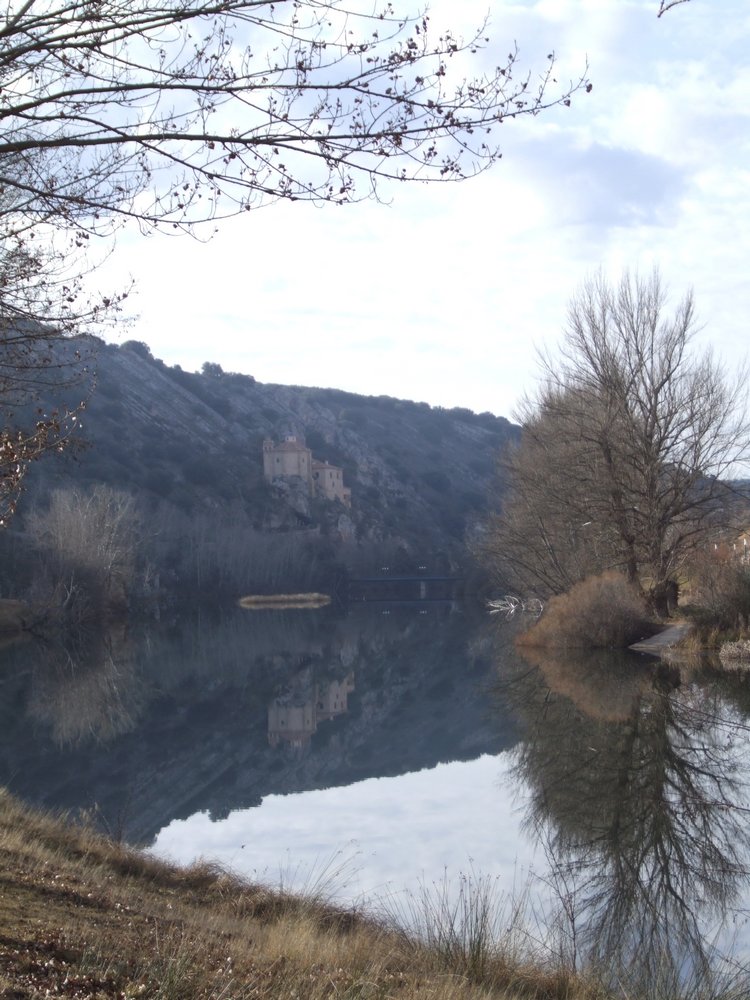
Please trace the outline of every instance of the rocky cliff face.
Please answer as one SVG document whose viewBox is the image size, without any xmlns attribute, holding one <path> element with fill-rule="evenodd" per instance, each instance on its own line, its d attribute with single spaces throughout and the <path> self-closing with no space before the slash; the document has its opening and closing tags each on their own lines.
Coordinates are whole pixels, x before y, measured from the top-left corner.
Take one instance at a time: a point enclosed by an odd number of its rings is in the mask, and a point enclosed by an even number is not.
<svg viewBox="0 0 750 1000">
<path fill-rule="evenodd" d="M 461 409 L 446 410 L 388 397 L 366 397 L 331 389 L 259 384 L 252 377 L 222 372 L 217 365 L 206 365 L 203 373 L 188 373 L 153 358 L 145 344 L 129 342 L 119 347 L 87 340 L 86 355 L 94 354 L 95 377 L 83 420 L 84 447 L 78 453 L 39 463 L 30 479 L 30 502 L 41 502 L 53 487 L 101 482 L 136 493 L 146 504 L 164 500 L 189 516 L 202 513 L 244 519 L 263 532 L 313 531 L 355 546 L 382 546 L 413 560 L 439 553 L 450 562 L 460 556 L 467 529 L 483 516 L 497 491 L 496 456 L 518 432 L 506 419 Z M 303 436 L 316 458 L 341 467 L 353 497 L 350 511 L 338 502 L 310 498 L 302 482 L 288 481 L 270 485 L 263 478 L 262 443 L 267 436 L 277 440 L 290 432 Z M 66 402 L 73 404 L 88 391 L 85 383 L 67 392 Z"/>
</svg>

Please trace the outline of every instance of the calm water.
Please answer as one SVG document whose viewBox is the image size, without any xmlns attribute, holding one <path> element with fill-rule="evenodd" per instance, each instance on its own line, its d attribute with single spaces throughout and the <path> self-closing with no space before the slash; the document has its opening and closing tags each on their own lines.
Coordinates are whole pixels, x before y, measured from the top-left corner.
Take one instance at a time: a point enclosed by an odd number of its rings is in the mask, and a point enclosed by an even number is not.
<svg viewBox="0 0 750 1000">
<path fill-rule="evenodd" d="M 29 643 L 0 651 L 0 782 L 33 804 L 89 813 L 105 830 L 175 859 L 216 858 L 236 870 L 293 888 L 323 887 L 338 899 L 394 908 L 423 890 L 446 892 L 484 877 L 506 899 L 525 897 L 527 918 L 537 934 L 579 961 L 600 960 L 652 976 L 668 950 L 676 975 L 719 961 L 720 952 L 744 961 L 750 954 L 747 911 L 750 858 L 750 728 L 750 679 L 701 669 L 669 671 L 645 659 L 620 655 L 521 658 L 512 647 L 515 623 L 499 623 L 457 606 L 411 606 L 334 612 L 236 612 L 221 622 L 202 621 L 135 634 L 92 635 L 67 648 Z"/>
</svg>

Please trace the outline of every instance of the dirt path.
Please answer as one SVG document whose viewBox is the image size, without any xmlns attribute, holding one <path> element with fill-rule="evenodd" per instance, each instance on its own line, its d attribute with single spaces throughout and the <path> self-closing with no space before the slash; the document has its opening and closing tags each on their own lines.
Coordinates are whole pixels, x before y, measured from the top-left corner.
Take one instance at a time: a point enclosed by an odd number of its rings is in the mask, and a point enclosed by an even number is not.
<svg viewBox="0 0 750 1000">
<path fill-rule="evenodd" d="M 686 636 L 694 628 L 690 622 L 677 622 L 648 638 L 632 644 L 628 648 L 633 651 L 656 656 L 661 656 L 665 649 L 674 645 Z"/>
</svg>

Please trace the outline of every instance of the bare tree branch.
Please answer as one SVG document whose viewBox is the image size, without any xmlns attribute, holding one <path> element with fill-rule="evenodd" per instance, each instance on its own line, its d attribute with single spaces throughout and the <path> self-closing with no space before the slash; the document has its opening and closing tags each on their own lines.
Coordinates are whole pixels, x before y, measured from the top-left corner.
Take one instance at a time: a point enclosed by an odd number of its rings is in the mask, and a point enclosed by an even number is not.
<svg viewBox="0 0 750 1000">
<path fill-rule="evenodd" d="M 689 2 L 689 0 L 660 0 L 660 5 L 657 17 L 661 17 L 666 12 L 674 7 L 683 3 Z"/>
<path fill-rule="evenodd" d="M 9 7 L 0 34 L 0 190 L 13 190 L 19 224 L 52 219 L 101 231 L 117 217 L 135 217 L 152 226 L 162 222 L 182 226 L 229 215 L 275 199 L 348 202 L 376 194 L 379 179 L 453 181 L 485 169 L 500 156 L 496 130 L 502 122 L 569 102 L 577 91 L 591 88 L 584 76 L 565 88 L 556 83 L 552 54 L 536 81 L 520 71 L 515 47 L 492 70 L 466 75 L 472 60 L 485 59 L 489 46 L 485 24 L 466 41 L 447 31 L 435 36 L 426 14 L 410 18 L 397 15 L 390 3 L 369 14 L 356 13 L 341 2 L 244 0 L 186 3 L 182 0 L 102 0 L 81 4 L 35 1 Z M 11 157 L 14 170 L 2 170 Z"/>
<path fill-rule="evenodd" d="M 536 576 L 537 587 L 564 590 L 588 573 L 614 568 L 622 570 L 659 613 L 667 613 L 667 596 L 686 557 L 705 541 L 707 528 L 730 499 L 724 480 L 748 454 L 747 379 L 743 370 L 731 378 L 709 353 L 697 354 L 690 349 L 696 326 L 692 296 L 688 293 L 670 315 L 666 308 L 666 294 L 657 271 L 645 278 L 627 276 L 614 288 L 600 274 L 587 282 L 570 304 L 567 328 L 559 354 L 542 356 L 542 384 L 524 412 L 525 430 L 519 451 L 510 458 L 511 491 L 501 514 L 493 523 L 488 544 L 489 556 L 512 573 L 523 573 L 527 587 Z M 546 553 L 538 552 L 540 539 L 544 537 Z"/>
</svg>

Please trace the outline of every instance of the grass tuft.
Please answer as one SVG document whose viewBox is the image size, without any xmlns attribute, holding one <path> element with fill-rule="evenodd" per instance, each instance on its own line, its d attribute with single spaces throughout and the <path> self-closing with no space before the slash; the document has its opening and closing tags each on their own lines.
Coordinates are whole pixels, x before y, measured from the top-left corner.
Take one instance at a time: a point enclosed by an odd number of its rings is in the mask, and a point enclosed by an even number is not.
<svg viewBox="0 0 750 1000">
<path fill-rule="evenodd" d="M 92 830 L 31 810 L 0 790 L 0 997 L 38 998 L 49 996 L 130 1000 L 401 1000 L 602 1000 L 627 995 L 633 1000 L 647 1000 L 634 992 L 607 992 L 594 977 L 581 976 L 556 961 L 541 929 L 533 938 L 527 931 L 523 902 L 506 905 L 496 892 L 496 882 L 471 873 L 454 888 L 446 882 L 400 902 L 401 912 L 374 918 L 336 908 L 327 896 L 328 875 L 312 882 L 307 898 L 248 882 L 206 860 L 183 869 L 101 837 Z M 749 980 L 739 975 L 710 992 L 706 983 L 689 1000 L 738 1000 Z"/>
</svg>

